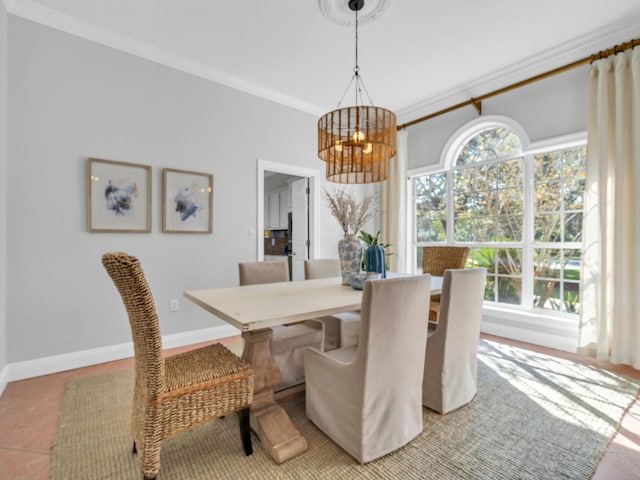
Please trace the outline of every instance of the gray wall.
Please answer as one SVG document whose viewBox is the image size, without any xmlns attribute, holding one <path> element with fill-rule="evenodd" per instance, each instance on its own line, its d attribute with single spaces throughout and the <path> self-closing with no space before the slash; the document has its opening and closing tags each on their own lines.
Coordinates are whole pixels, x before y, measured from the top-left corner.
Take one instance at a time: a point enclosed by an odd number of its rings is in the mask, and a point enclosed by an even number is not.
<svg viewBox="0 0 640 480">
<path fill-rule="evenodd" d="M 140 257 L 157 303 L 164 335 L 215 326 L 222 323 L 181 297 L 184 289 L 237 284 L 237 262 L 255 259 L 256 240 L 249 240 L 248 230 L 256 226 L 256 157 L 322 171 L 323 165 L 316 157 L 316 117 L 12 16 L 0 8 L 0 145 L 8 146 L 0 151 L 0 188 L 7 199 L 0 204 L 0 365 L 122 343 L 131 341 L 124 310 L 111 282 L 99 262 L 104 251 L 123 250 Z M 151 234 L 89 234 L 86 229 L 86 159 L 90 156 L 153 166 L 153 225 Z M 485 102 L 484 112 L 511 116 L 524 126 L 532 140 L 584 130 L 586 114 L 586 69 L 579 69 Z M 214 235 L 175 235 L 161 233 L 161 180 L 163 167 L 214 173 Z M 409 168 L 437 162 L 445 142 L 456 129 L 476 116 L 470 107 L 409 128 Z M 320 215 L 321 238 L 317 256 L 335 257 L 335 247 L 341 231 L 325 207 Z M 168 312 L 170 298 L 180 298 L 180 312 Z"/>
<path fill-rule="evenodd" d="M 163 335 L 211 327 L 223 323 L 182 297 L 183 289 L 237 285 L 237 262 L 256 259 L 256 241 L 247 234 L 256 224 L 256 158 L 322 170 L 323 164 L 316 158 L 316 117 L 13 16 L 9 17 L 8 112 L 8 210 L 7 214 L 8 250 L 8 359 L 11 363 L 131 341 L 122 302 L 99 260 L 105 251 L 121 250 L 139 256 L 157 303 Z M 86 232 L 87 156 L 153 166 L 153 218 L 151 234 L 99 234 Z M 214 173 L 214 231 L 213 235 L 161 234 L 162 167 Z M 320 216 L 321 234 L 319 256 L 332 256 L 340 230 L 326 211 Z M 169 299 L 180 299 L 180 312 L 169 312 Z"/>
<path fill-rule="evenodd" d="M 7 363 L 7 307 L 6 300 L 7 244 L 6 200 L 7 184 L 7 90 L 7 51 L 8 37 L 7 14 L 3 2 L 0 6 L 0 373 Z"/>
<path fill-rule="evenodd" d="M 483 115 L 502 115 L 510 117 L 517 121 L 525 130 L 532 142 L 562 135 L 586 131 L 588 66 L 577 68 L 484 101 L 483 106 Z M 445 144 L 458 129 L 468 122 L 477 118 L 476 110 L 470 106 L 409 127 L 408 142 L 409 169 L 438 163 Z"/>
</svg>

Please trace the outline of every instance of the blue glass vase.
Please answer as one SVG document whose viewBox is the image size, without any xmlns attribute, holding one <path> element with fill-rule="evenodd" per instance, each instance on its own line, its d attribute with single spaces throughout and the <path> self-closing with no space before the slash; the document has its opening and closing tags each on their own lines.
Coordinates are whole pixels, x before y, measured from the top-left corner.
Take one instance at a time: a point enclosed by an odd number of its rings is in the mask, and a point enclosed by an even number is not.
<svg viewBox="0 0 640 480">
<path fill-rule="evenodd" d="M 365 266 L 367 272 L 371 272 L 380 273 L 382 278 L 386 278 L 386 265 L 385 250 L 382 245 L 372 245 L 367 248 L 365 252 Z"/>
</svg>

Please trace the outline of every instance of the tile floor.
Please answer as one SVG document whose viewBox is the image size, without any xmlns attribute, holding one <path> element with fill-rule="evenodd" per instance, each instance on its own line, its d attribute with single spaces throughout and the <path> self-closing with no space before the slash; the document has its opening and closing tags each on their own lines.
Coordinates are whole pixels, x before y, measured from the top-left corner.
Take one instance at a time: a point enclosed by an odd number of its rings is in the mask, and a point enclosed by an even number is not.
<svg viewBox="0 0 640 480">
<path fill-rule="evenodd" d="M 51 446 L 56 426 L 59 409 L 63 398 L 65 383 L 71 379 L 106 371 L 116 370 L 133 366 L 132 358 L 10 383 L 0 399 L 0 478 L 8 480 L 44 480 L 50 478 Z M 593 478 L 599 480 L 640 479 L 640 401 L 638 397 L 623 419 L 617 433 L 603 457 Z M 482 336 L 488 339 L 511 344 L 539 352 L 569 359 L 640 379 L 640 371 L 624 366 L 617 366 L 567 353 L 492 336 Z M 221 341 L 226 344 L 237 344 L 240 337 L 231 337 Z M 184 347 L 170 351 L 174 353 L 192 347 Z"/>
</svg>

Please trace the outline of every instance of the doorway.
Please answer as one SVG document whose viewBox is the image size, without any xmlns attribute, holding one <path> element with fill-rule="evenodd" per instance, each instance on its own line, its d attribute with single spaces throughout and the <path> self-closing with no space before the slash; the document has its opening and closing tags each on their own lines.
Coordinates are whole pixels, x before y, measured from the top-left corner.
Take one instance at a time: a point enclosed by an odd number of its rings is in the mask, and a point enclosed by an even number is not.
<svg viewBox="0 0 640 480">
<path fill-rule="evenodd" d="M 258 261 L 269 259 L 281 259 L 265 253 L 265 244 L 267 252 L 271 252 L 272 245 L 278 249 L 277 253 L 281 255 L 282 241 L 283 236 L 289 240 L 286 250 L 287 260 L 290 266 L 290 279 L 295 280 L 304 280 L 304 259 L 315 257 L 318 231 L 317 222 L 319 171 L 296 166 L 258 159 L 257 164 L 257 197 L 256 256 Z M 291 202 L 286 208 L 282 208 L 282 201 Z M 278 209 L 273 205 L 278 199 Z M 272 230 L 266 227 L 277 227 Z M 273 221 L 273 215 L 278 219 Z"/>
</svg>

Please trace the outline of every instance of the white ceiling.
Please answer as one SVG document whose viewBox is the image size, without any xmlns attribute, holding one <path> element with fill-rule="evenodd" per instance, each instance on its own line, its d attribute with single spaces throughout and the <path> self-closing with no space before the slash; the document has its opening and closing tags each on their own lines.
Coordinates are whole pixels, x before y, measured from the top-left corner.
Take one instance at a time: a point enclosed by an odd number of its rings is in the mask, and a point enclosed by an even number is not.
<svg viewBox="0 0 640 480">
<path fill-rule="evenodd" d="M 360 26 L 359 55 L 361 76 L 375 104 L 397 111 L 400 123 L 543 72 L 640 36 L 640 0 L 390 0 L 390 5 L 381 17 Z M 180 0 L 4 0 L 8 12 L 261 96 L 318 115 L 335 108 L 351 78 L 354 62 L 354 28 L 329 21 L 320 11 L 319 4 L 329 0 L 246 0 L 240 1 Z M 341 106 L 348 106 L 353 96 L 351 90 Z"/>
</svg>

